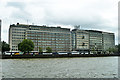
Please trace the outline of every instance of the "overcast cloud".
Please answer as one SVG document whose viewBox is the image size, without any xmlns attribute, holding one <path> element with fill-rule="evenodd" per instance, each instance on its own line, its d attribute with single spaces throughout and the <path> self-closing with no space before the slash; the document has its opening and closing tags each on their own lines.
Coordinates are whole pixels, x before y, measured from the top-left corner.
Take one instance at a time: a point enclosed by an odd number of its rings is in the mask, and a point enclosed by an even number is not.
<svg viewBox="0 0 120 80">
<path fill-rule="evenodd" d="M 8 33 L 9 25 L 12 24 L 16 24 L 17 22 L 25 24 L 31 24 L 33 23 L 37 25 L 42 25 L 55 26 L 59 26 L 72 29 L 74 25 L 81 25 L 81 29 L 92 29 L 100 30 L 104 31 L 111 32 L 115 33 L 116 41 L 116 45 L 118 42 L 118 4 L 118 0 L 28 0 L 24 1 L 12 0 L 1 0 L 0 3 L 0 8 L 1 12 L 0 15 L 0 19 L 2 19 L 2 40 L 8 42 Z"/>
</svg>

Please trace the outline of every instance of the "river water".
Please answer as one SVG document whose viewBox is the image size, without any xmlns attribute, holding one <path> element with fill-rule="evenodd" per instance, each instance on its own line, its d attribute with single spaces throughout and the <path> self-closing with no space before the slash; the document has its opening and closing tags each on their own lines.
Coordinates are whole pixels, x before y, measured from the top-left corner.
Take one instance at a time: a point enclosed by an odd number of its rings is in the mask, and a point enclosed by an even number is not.
<svg viewBox="0 0 120 80">
<path fill-rule="evenodd" d="M 5 78 L 117 78 L 118 76 L 118 57 L 80 57 L 76 58 L 50 58 L 38 59 L 40 58 L 34 59 L 3 59 L 2 62 L 2 77 Z"/>
</svg>

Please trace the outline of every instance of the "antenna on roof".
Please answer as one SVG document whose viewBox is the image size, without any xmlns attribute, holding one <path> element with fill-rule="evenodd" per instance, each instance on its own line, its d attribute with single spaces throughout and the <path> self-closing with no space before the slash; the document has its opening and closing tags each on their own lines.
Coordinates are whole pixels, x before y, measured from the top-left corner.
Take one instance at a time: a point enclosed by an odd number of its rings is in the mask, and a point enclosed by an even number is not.
<svg viewBox="0 0 120 80">
<path fill-rule="evenodd" d="M 28 18 L 27 20 L 27 26 L 28 24 Z"/>
</svg>

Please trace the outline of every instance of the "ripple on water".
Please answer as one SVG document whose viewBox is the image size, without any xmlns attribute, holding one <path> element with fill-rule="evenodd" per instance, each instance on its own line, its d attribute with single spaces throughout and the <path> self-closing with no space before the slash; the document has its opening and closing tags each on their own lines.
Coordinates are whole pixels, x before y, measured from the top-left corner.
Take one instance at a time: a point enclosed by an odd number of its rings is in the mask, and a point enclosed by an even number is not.
<svg viewBox="0 0 120 80">
<path fill-rule="evenodd" d="M 117 77 L 118 73 L 118 61 L 117 63 L 118 58 L 114 57 L 98 57 L 94 58 L 60 58 L 38 59 L 4 59 L 3 62 L 2 68 L 3 73 L 3 77 L 8 77 L 25 78 L 46 78 L 44 77 L 51 78 L 112 78 Z"/>
</svg>

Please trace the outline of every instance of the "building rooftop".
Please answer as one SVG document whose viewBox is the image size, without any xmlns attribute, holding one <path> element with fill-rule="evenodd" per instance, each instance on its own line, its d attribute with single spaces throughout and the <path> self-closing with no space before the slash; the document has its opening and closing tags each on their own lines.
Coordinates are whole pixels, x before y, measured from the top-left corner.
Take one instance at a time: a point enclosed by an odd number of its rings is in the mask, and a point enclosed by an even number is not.
<svg viewBox="0 0 120 80">
<path fill-rule="evenodd" d="M 71 30 L 74 31 L 79 31 L 77 30 L 82 31 L 94 32 L 105 33 L 110 34 L 114 34 L 114 33 L 101 31 L 97 30 L 88 30 L 76 29 Z"/>
<path fill-rule="evenodd" d="M 56 28 L 63 29 L 70 30 L 70 28 L 62 28 L 59 26 L 55 27 L 51 27 L 44 25 L 40 26 L 36 25 L 32 25 L 22 24 L 16 23 L 18 24 L 13 24 L 9 26 L 12 27 L 22 27 L 27 28 L 32 27 L 37 28 L 41 27 L 42 28 Z"/>
<path fill-rule="evenodd" d="M 18 24 L 13 24 L 9 26 L 12 27 L 17 27 L 28 28 L 32 27 L 33 28 L 37 28 L 35 29 L 39 28 L 43 28 L 54 29 L 60 29 L 63 30 L 61 29 L 65 30 L 70 31 L 70 28 L 61 28 L 61 26 L 52 27 L 44 25 L 40 26 L 38 25 L 34 25 L 22 24 L 16 23 Z M 101 31 L 95 30 L 89 30 L 75 29 L 71 30 L 74 31 L 79 31 L 77 30 L 82 31 L 94 32 L 105 33 L 109 34 L 113 34 L 115 33 Z"/>
</svg>

